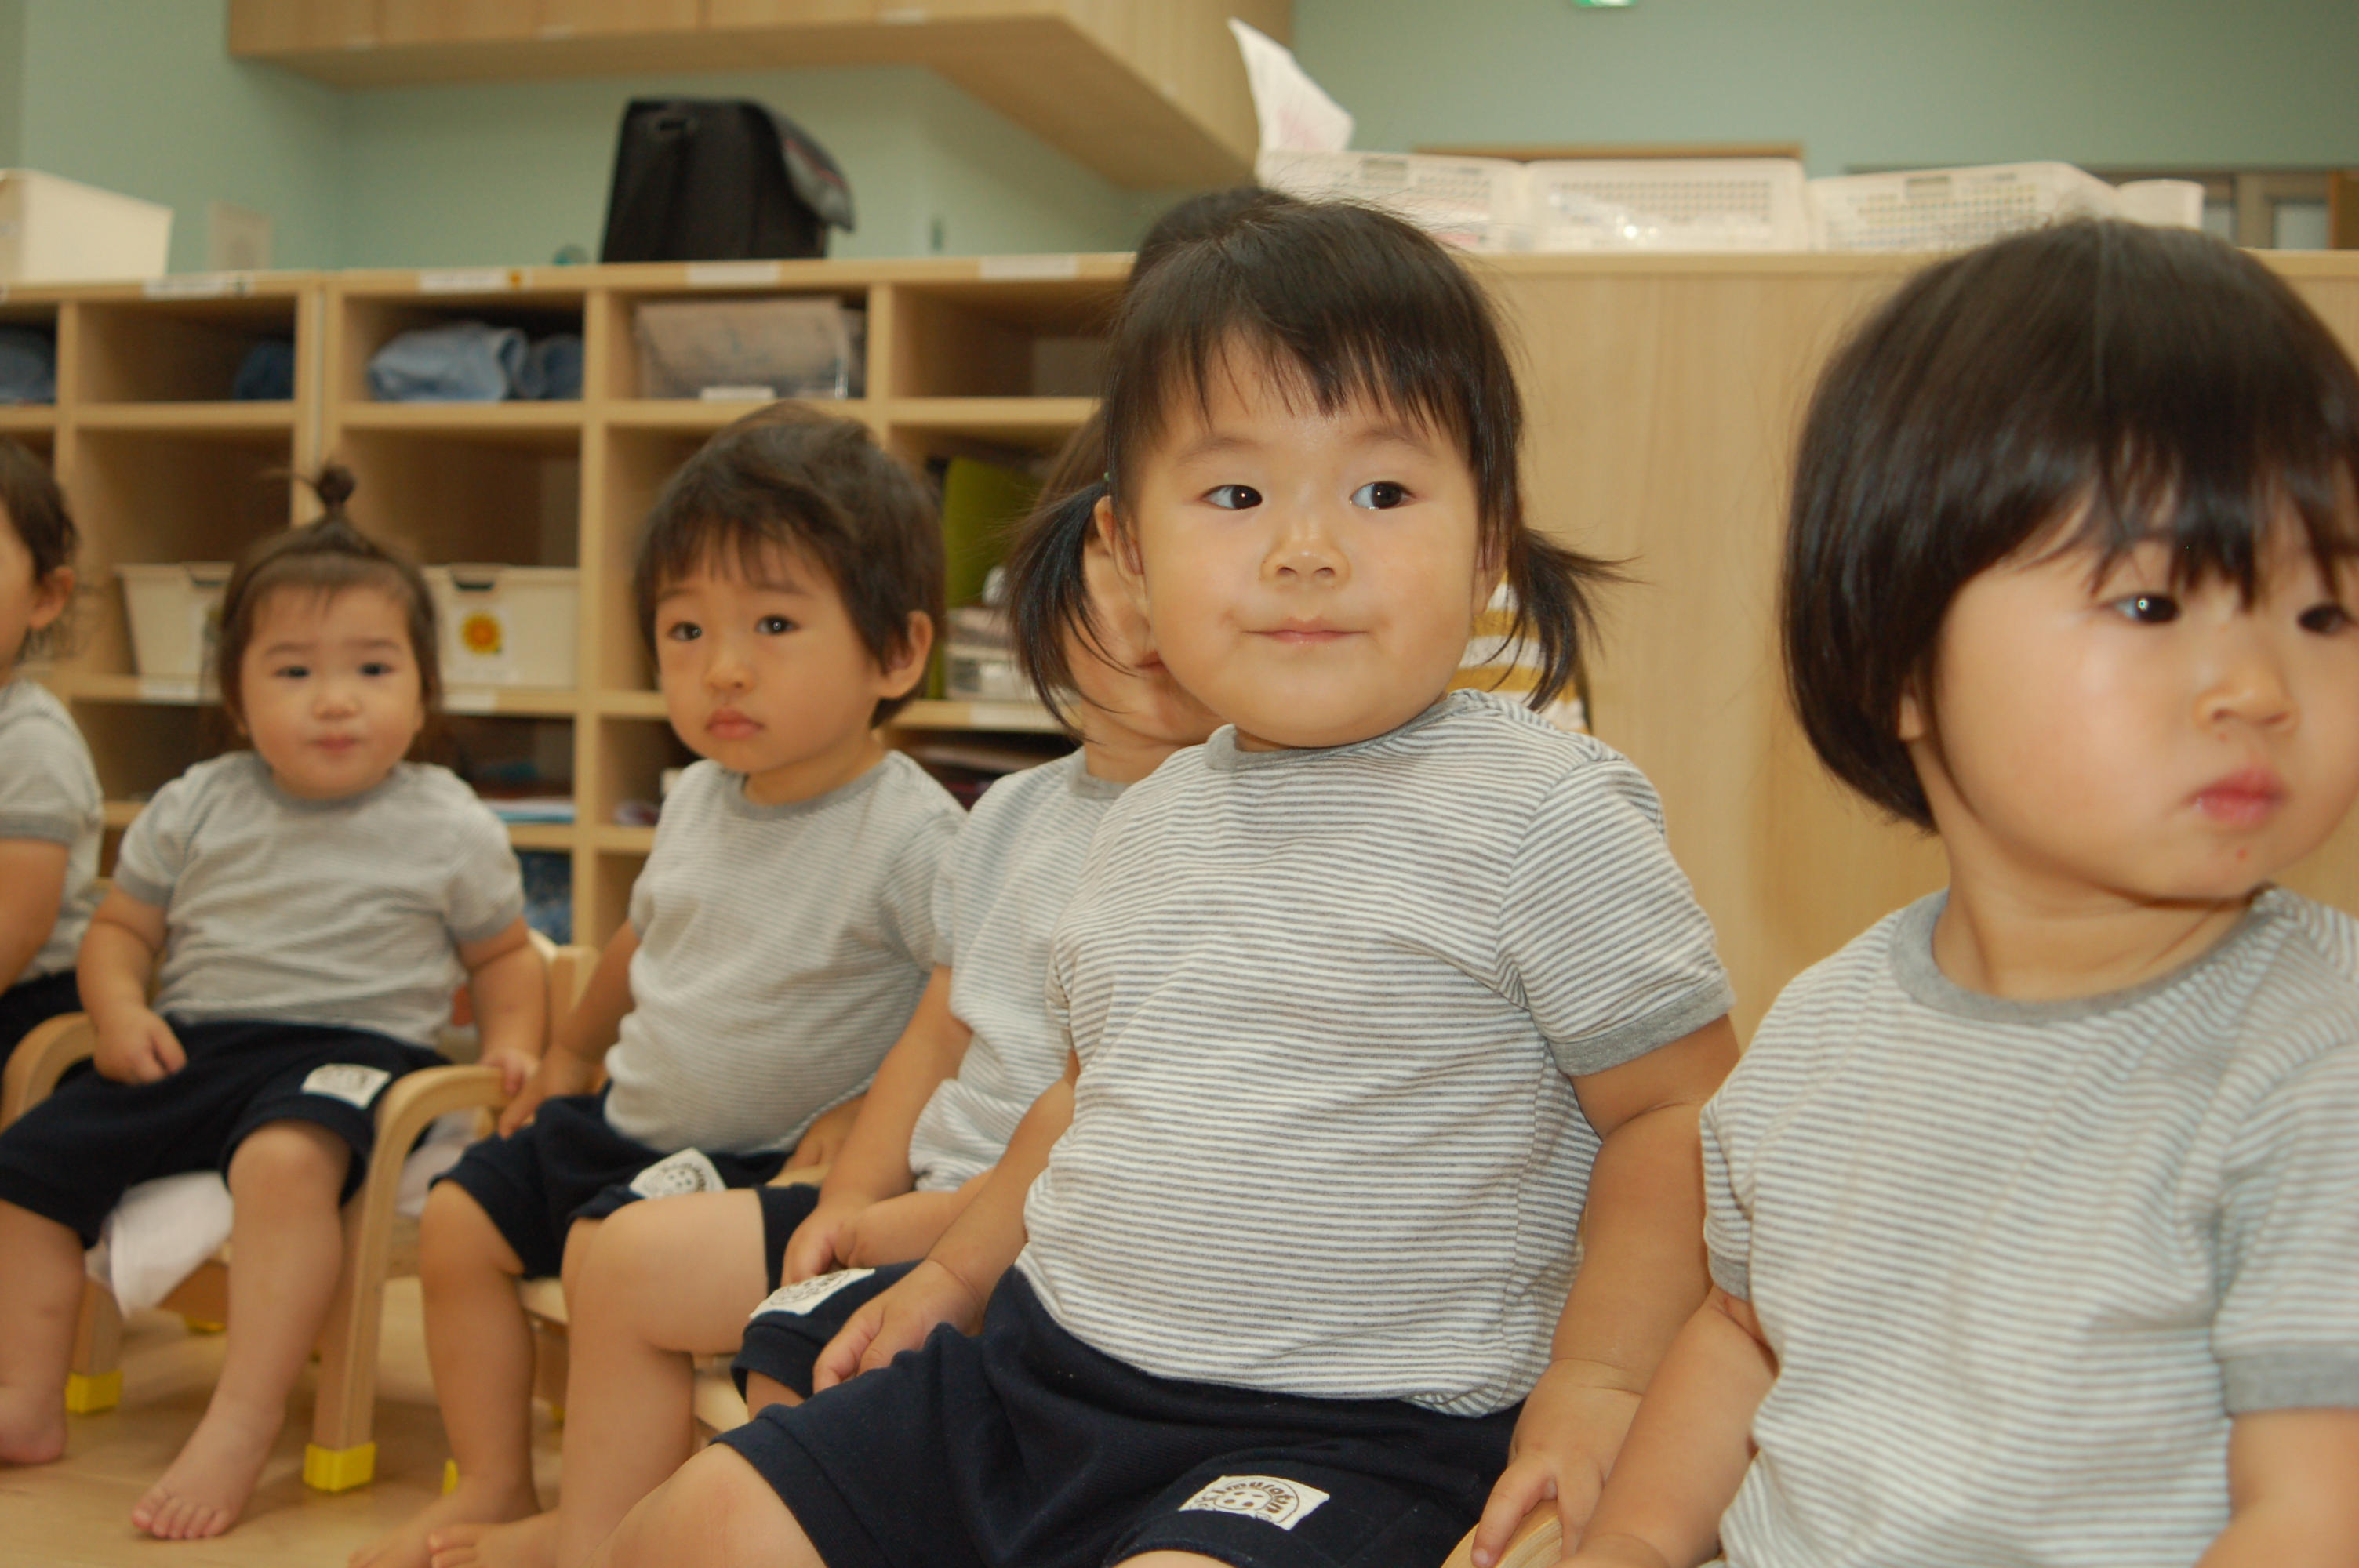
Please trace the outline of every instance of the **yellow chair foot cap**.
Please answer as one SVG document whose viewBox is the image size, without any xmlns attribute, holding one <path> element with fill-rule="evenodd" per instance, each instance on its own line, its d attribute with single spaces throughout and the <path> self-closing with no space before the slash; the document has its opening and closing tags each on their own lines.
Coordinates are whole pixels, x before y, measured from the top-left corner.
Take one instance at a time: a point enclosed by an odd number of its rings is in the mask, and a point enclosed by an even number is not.
<svg viewBox="0 0 2359 1568">
<path fill-rule="evenodd" d="M 183 1316 L 184 1327 L 192 1335 L 212 1336 L 224 1334 L 227 1326 L 224 1323 L 202 1318 Z"/>
<path fill-rule="evenodd" d="M 303 1475 L 306 1486 L 323 1492 L 337 1493 L 366 1485 L 373 1479 L 376 1450 L 375 1442 L 339 1450 L 325 1449 L 315 1444 L 306 1444 Z"/>
<path fill-rule="evenodd" d="M 455 1459 L 446 1459 L 442 1480 L 441 1490 L 444 1495 L 449 1495 L 457 1489 L 459 1477 Z"/>
<path fill-rule="evenodd" d="M 71 1414 L 93 1414 L 113 1409 L 120 1402 L 123 1385 L 123 1372 L 118 1368 L 99 1374 L 69 1373 L 67 1380 L 64 1404 Z"/>
</svg>

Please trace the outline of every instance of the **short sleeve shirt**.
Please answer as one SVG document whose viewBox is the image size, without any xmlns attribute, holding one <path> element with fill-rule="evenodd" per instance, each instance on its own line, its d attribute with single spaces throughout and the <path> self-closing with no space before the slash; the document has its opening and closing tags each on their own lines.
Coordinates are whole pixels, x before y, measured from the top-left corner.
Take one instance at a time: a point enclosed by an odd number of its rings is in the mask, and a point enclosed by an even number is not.
<svg viewBox="0 0 2359 1568">
<path fill-rule="evenodd" d="M 743 776 L 704 761 L 687 769 L 666 799 L 653 849 L 633 889 L 629 915 L 640 943 L 630 968 L 632 1007 L 605 1061 L 612 1084 L 605 1113 L 614 1130 L 658 1150 L 752 1152 L 792 1148 L 818 1115 L 864 1091 L 945 951 L 933 918 L 934 879 L 964 816 L 953 798 L 905 754 L 891 752 L 855 780 L 810 800 L 766 806 L 746 800 Z"/>
<path fill-rule="evenodd" d="M 1082 752 L 1000 779 L 982 796 L 949 859 L 936 890 L 935 919 L 950 942 L 951 1011 L 973 1033 L 957 1075 L 938 1087 L 912 1130 L 909 1162 L 919 1190 L 952 1190 L 997 1162 L 1031 1102 L 1062 1076 L 1068 1047 L 1063 1027 L 1049 1014 L 1047 988 L 1049 935 L 1074 892 L 1094 830 L 1125 785 L 1091 775 Z"/>
<path fill-rule="evenodd" d="M 1780 1368 L 1753 1426 L 1757 1454 L 1723 1525 L 1727 1561 L 1741 1567 L 2014 1563 L 2192 1564 L 2227 1521 L 2228 1426 L 2237 1413 L 2289 1407 L 2359 1407 L 2359 998 L 2348 917 L 2273 890 L 2209 953 L 2177 973 L 2114 995 L 2050 1002 L 2015 1001 L 1965 990 L 1940 973 L 1930 950 L 1941 894 L 1892 915 L 1788 988 L 1704 1118 L 1709 1254 L 1715 1281 L 1751 1303 Z"/>
<path fill-rule="evenodd" d="M 1538 1377 L 1577 1263 L 1576 1232 L 1598 1143 L 1567 1078 L 1619 1065 L 1723 1016 L 1731 998 L 1708 923 L 1666 847 L 1656 795 L 1637 770 L 1599 741 L 1564 733 L 1498 697 L 1464 690 L 1387 735 L 1336 750 L 1245 752 L 1230 729 L 1169 760 L 1110 809 L 1052 946 L 1051 996 L 1082 1059 L 1073 1121 L 1029 1196 L 1024 1272 L 1060 1325 L 1100 1350 L 1157 1375 L 1321 1397 L 1403 1399 L 1455 1414 L 1484 1414 L 1520 1400 Z"/>
<path fill-rule="evenodd" d="M 64 704 L 39 684 L 21 676 L 0 685 L 0 839 L 32 840 L 63 846 L 69 855 L 59 908 L 46 942 L 18 976 L 0 975 L 0 987 L 72 970 L 81 941 L 99 900 L 96 875 L 103 826 L 103 796 L 89 749 Z"/>
<path fill-rule="evenodd" d="M 442 767 L 403 762 L 372 790 L 333 801 L 305 800 L 280 790 L 258 754 L 244 751 L 199 764 L 163 788 L 124 834 L 114 884 L 130 897 L 165 911 L 167 939 L 156 1011 L 199 1022 L 230 1018 L 317 1022 L 375 1031 L 418 1045 L 435 1046 L 464 973 L 454 948 L 500 934 L 521 915 L 521 876 L 503 825 L 466 784 Z"/>
</svg>

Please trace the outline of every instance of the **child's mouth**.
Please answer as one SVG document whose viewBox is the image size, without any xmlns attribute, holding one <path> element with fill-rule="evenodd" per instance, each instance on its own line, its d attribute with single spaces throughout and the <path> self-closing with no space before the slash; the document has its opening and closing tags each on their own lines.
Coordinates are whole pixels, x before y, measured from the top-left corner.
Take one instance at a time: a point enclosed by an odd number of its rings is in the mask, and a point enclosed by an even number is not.
<svg viewBox="0 0 2359 1568">
<path fill-rule="evenodd" d="M 2284 785 L 2275 773 L 2266 769 L 2247 769 L 2216 781 L 2198 793 L 2194 801 L 2199 811 L 2209 819 L 2229 826 L 2256 826 L 2272 816 L 2284 800 Z"/>
<path fill-rule="evenodd" d="M 753 735 L 761 727 L 755 721 L 740 713 L 725 710 L 712 716 L 707 722 L 708 732 L 721 739 L 742 739 Z"/>
</svg>

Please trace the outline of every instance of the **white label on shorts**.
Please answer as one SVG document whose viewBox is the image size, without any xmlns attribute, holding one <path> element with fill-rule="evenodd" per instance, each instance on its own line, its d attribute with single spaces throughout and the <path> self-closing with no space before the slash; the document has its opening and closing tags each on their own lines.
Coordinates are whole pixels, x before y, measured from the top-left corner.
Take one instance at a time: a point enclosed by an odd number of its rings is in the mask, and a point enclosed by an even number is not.
<svg viewBox="0 0 2359 1568">
<path fill-rule="evenodd" d="M 318 1067 L 308 1075 L 302 1086 L 302 1092 L 342 1099 L 365 1112 L 375 1098 L 394 1075 L 385 1070 L 358 1065 L 336 1064 Z"/>
<path fill-rule="evenodd" d="M 860 1268 L 833 1271 L 782 1287 L 763 1301 L 750 1316 L 755 1317 L 776 1314 L 803 1314 L 845 1287 L 868 1278 L 875 1272 L 875 1269 Z"/>
<path fill-rule="evenodd" d="M 642 1170 L 629 1184 L 629 1189 L 642 1198 L 648 1199 L 727 1190 L 725 1183 L 711 1160 L 700 1151 L 692 1148 L 679 1152 Z"/>
<path fill-rule="evenodd" d="M 1296 1481 L 1269 1476 L 1220 1476 L 1179 1507 L 1179 1511 L 1205 1510 L 1249 1516 L 1288 1530 L 1329 1499 L 1329 1493 Z"/>
</svg>

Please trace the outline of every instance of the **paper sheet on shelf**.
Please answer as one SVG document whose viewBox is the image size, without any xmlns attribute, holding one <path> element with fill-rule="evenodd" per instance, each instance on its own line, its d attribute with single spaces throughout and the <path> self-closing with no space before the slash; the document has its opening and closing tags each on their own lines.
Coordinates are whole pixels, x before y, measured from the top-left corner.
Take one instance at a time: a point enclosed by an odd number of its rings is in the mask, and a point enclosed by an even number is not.
<svg viewBox="0 0 2359 1568">
<path fill-rule="evenodd" d="M 1354 120 L 1304 71 L 1289 49 L 1244 22 L 1232 18 L 1229 24 L 1242 52 L 1257 118 L 1261 150 L 1333 152 L 1348 148 Z"/>
</svg>

